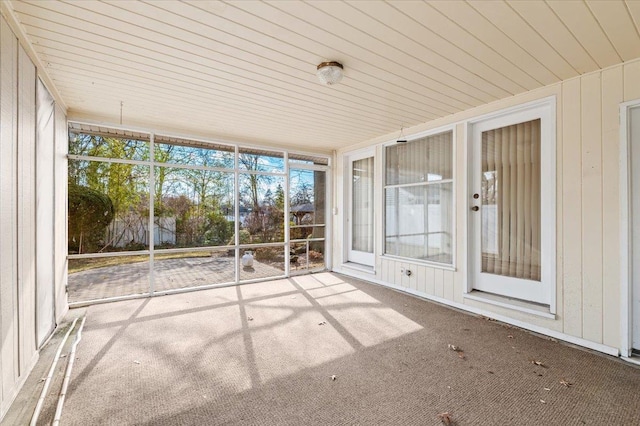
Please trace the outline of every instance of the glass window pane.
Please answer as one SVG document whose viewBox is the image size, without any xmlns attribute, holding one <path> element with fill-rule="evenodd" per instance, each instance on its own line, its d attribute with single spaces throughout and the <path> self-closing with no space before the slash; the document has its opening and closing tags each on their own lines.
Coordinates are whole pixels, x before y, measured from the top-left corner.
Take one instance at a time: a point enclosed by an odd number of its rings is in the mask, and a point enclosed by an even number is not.
<svg viewBox="0 0 640 426">
<path fill-rule="evenodd" d="M 386 148 L 386 185 L 394 185 L 436 181 L 452 179 L 452 132 L 448 131 L 440 134 L 427 136 L 407 143 L 392 145 Z"/>
<path fill-rule="evenodd" d="M 154 291 L 162 291 L 218 284 L 235 283 L 235 249 L 227 250 L 217 250 L 207 251 L 194 251 L 175 253 L 164 253 L 162 249 L 154 252 Z"/>
<path fill-rule="evenodd" d="M 120 251 L 148 250 L 149 195 L 148 182 L 149 170 L 148 166 L 91 161 L 69 160 L 68 217 L 68 254 L 97 253 Z"/>
<path fill-rule="evenodd" d="M 154 141 L 154 153 L 155 161 L 164 163 L 223 168 L 233 168 L 234 164 L 235 148 L 231 146 L 211 144 L 161 136 L 155 136 Z"/>
<path fill-rule="evenodd" d="M 101 299 L 136 294 L 145 294 L 149 292 L 149 255 L 135 255 L 131 256 L 105 257 L 80 259 L 68 259 L 68 282 L 67 286 L 69 303 Z"/>
<path fill-rule="evenodd" d="M 296 243 L 291 243 L 290 262 L 290 268 L 291 272 L 317 270 L 324 269 L 325 265 L 324 261 L 325 245 L 325 241 L 308 241 L 310 242 Z"/>
<path fill-rule="evenodd" d="M 239 186 L 240 222 L 240 244 L 246 244 L 284 242 L 284 192 L 284 177 L 278 176 L 251 174 L 242 174 L 240 178 Z"/>
<path fill-rule="evenodd" d="M 284 160 L 283 153 L 279 152 L 258 150 L 254 149 L 241 148 L 239 152 L 239 170 L 256 171 L 269 172 L 284 173 Z"/>
<path fill-rule="evenodd" d="M 324 225 L 325 217 L 325 200 L 326 172 L 322 171 L 318 171 L 295 169 L 290 169 L 290 239 L 324 238 L 324 226 L 315 226 L 318 225 Z"/>
<path fill-rule="evenodd" d="M 399 256 L 448 264 L 452 263 L 452 183 L 436 184 L 385 189 L 386 200 L 385 253 Z"/>
<path fill-rule="evenodd" d="M 240 250 L 240 280 L 243 281 L 268 278 L 284 276 L 284 246 L 278 246 L 276 247 L 260 247 Z"/>
<path fill-rule="evenodd" d="M 74 132 L 70 130 L 69 137 L 69 154 L 74 155 L 78 155 L 99 157 L 115 159 L 138 160 L 149 160 L 149 146 L 148 139 L 141 139 L 121 137 L 115 135 Z"/>
<path fill-rule="evenodd" d="M 351 249 L 367 253 L 373 253 L 374 239 L 374 208 L 373 204 L 374 194 L 374 157 L 363 158 L 352 162 L 352 240 Z"/>
<path fill-rule="evenodd" d="M 154 210 L 154 247 L 159 248 L 175 248 L 234 245 L 234 174 L 197 169 L 189 169 L 165 167 L 155 167 Z"/>
</svg>

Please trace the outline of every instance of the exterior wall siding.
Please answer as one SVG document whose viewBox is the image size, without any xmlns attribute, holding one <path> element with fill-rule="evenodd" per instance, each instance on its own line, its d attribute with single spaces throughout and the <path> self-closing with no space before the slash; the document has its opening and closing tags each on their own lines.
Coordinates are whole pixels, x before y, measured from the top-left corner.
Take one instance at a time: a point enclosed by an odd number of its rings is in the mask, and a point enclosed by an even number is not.
<svg viewBox="0 0 640 426">
<path fill-rule="evenodd" d="M 36 300 L 39 287 L 54 284 L 57 302 L 56 317 L 59 321 L 67 311 L 65 266 L 66 250 L 66 165 L 67 133 L 65 112 L 59 107 L 56 111 L 56 122 L 60 129 L 56 136 L 56 149 L 59 161 L 58 175 L 64 174 L 64 178 L 57 178 L 62 188 L 56 189 L 57 202 L 41 206 L 56 223 L 44 228 L 36 226 L 36 207 L 38 201 L 36 183 L 38 173 L 36 163 L 39 155 L 36 138 L 36 94 L 37 70 L 29 55 L 3 15 L 0 19 L 0 147 L 2 151 L 0 162 L 0 252 L 0 419 L 3 417 L 38 359 L 39 350 L 36 333 L 36 320 L 38 316 Z M 57 277 L 50 273 L 44 275 L 38 270 L 37 253 L 39 238 L 44 234 L 54 239 L 54 233 L 58 244 L 58 251 L 63 255 L 56 259 Z M 51 249 L 45 256 L 53 264 L 54 254 Z M 53 182 L 54 175 L 40 177 L 48 182 Z"/>
<path fill-rule="evenodd" d="M 620 132 L 618 112 L 620 103 L 640 98 L 640 60 L 635 60 L 516 96 L 405 130 L 405 134 L 412 134 L 450 124 L 456 123 L 455 157 L 456 223 L 456 261 L 454 270 L 383 256 L 382 237 L 377 237 L 375 274 L 360 274 L 361 278 L 385 284 L 475 312 L 483 312 L 575 341 L 612 353 L 621 346 L 620 290 L 620 235 L 619 142 Z M 466 120 L 550 96 L 556 96 L 556 308 L 555 318 L 533 314 L 464 297 L 467 283 L 467 149 Z M 335 202 L 343 206 L 342 158 L 345 153 L 371 145 L 377 145 L 378 189 L 383 186 L 382 144 L 393 139 L 393 134 L 337 151 Z M 355 275 L 359 272 L 344 265 L 342 232 L 344 228 L 341 211 L 334 218 L 334 271 Z M 383 210 L 380 201 L 382 192 L 378 190 L 376 204 L 378 217 Z M 410 277 L 400 274 L 401 267 L 413 271 Z M 382 219 L 378 218 L 378 232 L 383 233 Z"/>
</svg>

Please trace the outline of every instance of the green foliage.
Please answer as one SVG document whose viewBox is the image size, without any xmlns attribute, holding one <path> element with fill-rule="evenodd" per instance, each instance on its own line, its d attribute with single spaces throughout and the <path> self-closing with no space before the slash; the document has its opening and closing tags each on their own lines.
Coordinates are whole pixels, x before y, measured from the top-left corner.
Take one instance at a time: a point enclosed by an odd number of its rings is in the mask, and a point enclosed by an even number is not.
<svg viewBox="0 0 640 426">
<path fill-rule="evenodd" d="M 279 210 L 284 211 L 284 204 L 285 202 L 284 191 L 281 185 L 279 184 L 278 184 L 276 189 L 274 198 L 275 202 L 275 207 Z"/>
<path fill-rule="evenodd" d="M 204 234 L 205 242 L 204 240 L 205 245 L 223 245 L 233 236 L 234 228 L 234 223 L 229 221 L 217 211 L 209 212 L 208 219 L 207 230 Z M 240 239 L 244 236 L 240 232 Z"/>
<path fill-rule="evenodd" d="M 81 186 L 70 183 L 68 191 L 68 217 L 69 221 L 68 232 L 68 240 L 69 250 L 76 253 L 93 252 L 99 250 L 104 243 L 105 230 L 115 215 L 115 209 L 110 197 L 99 191 L 83 186 Z"/>
<path fill-rule="evenodd" d="M 246 230 L 240 230 L 239 233 L 239 244 L 248 244 L 252 242 L 251 234 Z M 227 243 L 227 245 L 234 245 L 235 243 L 235 234 L 233 234 Z"/>
</svg>

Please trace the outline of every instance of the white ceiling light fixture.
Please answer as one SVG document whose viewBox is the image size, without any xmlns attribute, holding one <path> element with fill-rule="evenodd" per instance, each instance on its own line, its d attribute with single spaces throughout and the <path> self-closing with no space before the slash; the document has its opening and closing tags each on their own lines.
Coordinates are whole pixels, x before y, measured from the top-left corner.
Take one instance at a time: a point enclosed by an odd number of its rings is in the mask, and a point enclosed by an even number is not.
<svg viewBox="0 0 640 426">
<path fill-rule="evenodd" d="M 321 83 L 328 85 L 332 85 L 336 84 L 342 80 L 343 74 L 343 65 L 339 63 L 334 61 L 328 62 L 323 62 L 318 65 L 316 74 Z"/>
</svg>

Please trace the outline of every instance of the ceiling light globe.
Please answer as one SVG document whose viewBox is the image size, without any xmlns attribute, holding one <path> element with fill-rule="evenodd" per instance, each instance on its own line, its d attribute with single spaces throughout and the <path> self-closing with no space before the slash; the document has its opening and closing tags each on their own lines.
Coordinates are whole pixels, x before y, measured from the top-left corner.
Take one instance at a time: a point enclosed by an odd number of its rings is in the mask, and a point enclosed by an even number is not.
<svg viewBox="0 0 640 426">
<path fill-rule="evenodd" d="M 342 80 L 343 74 L 343 67 L 341 63 L 335 62 L 323 62 L 317 66 L 317 72 L 316 74 L 321 83 L 328 85 L 332 85 L 336 84 Z"/>
</svg>

